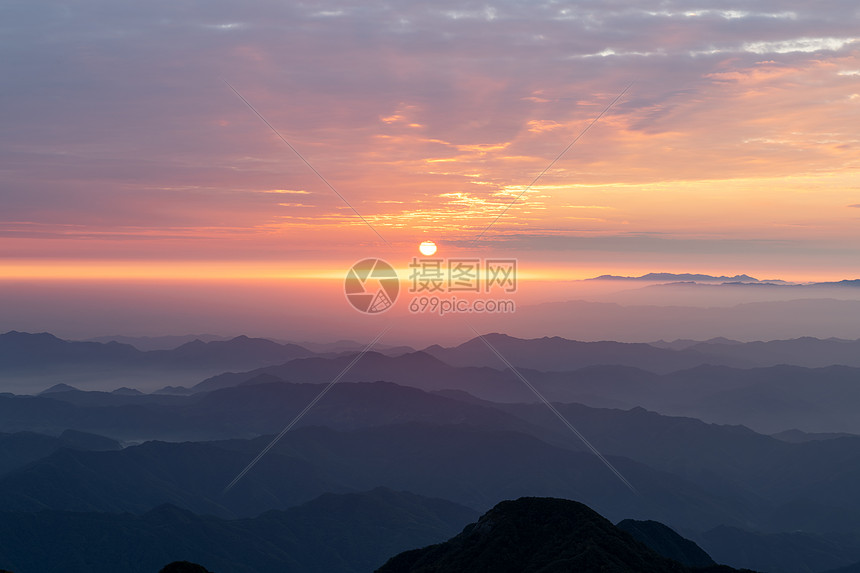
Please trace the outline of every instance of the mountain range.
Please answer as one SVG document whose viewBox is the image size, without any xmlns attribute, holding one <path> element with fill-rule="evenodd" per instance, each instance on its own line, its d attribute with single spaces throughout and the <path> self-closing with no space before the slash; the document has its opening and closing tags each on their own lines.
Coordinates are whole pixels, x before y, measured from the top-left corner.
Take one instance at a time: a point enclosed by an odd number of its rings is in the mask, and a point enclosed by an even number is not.
<svg viewBox="0 0 860 573">
<path fill-rule="evenodd" d="M 173 548 L 158 532 L 175 537 L 174 521 L 218 542 L 215 549 L 196 533 L 183 542 L 195 552 L 162 551 L 146 564 L 153 570 L 171 561 L 193 560 L 212 570 L 260 571 L 286 562 L 292 570 L 371 570 L 398 552 L 454 537 L 463 526 L 503 500 L 541 497 L 581 501 L 680 567 L 715 567 L 700 551 L 719 563 L 776 573 L 816 573 L 860 563 L 860 435 L 855 409 L 860 368 L 853 365 L 857 340 L 807 338 L 748 343 L 724 339 L 647 344 L 591 343 L 555 338 L 521 339 L 497 333 L 483 337 L 517 367 L 509 371 L 479 338 L 452 347 L 402 348 L 364 354 L 317 403 L 321 390 L 357 358 L 354 350 L 278 357 L 297 349 L 279 343 L 247 338 L 185 344 L 174 351 L 143 352 L 115 343 L 65 343 L 51 336 L 14 334 L 0 340 L 6 365 L 36 364 L 38 355 L 62 357 L 69 373 L 112 363 L 132 369 L 147 361 L 173 372 L 248 359 L 253 368 L 198 378 L 193 386 L 146 394 L 124 384 L 111 391 L 78 391 L 73 373 L 38 395 L 0 394 L 0 512 L 30 535 L 81 531 L 110 540 L 110 529 L 151 541 L 152 547 Z M 374 552 L 336 516 L 339 511 L 317 501 L 351 499 L 384 529 L 390 521 L 376 510 L 389 503 L 403 543 Z M 294 528 L 327 520 L 339 543 L 321 562 Z M 460 512 L 461 522 L 445 529 L 425 510 L 439 501 Z M 0 566 L 21 573 L 25 552 L 0 549 Z M 261 555 L 236 558 L 225 553 L 232 543 L 244 543 Z M 64 544 L 61 552 L 81 571 L 84 552 Z M 563 424 L 518 376 L 550 399 Z M 308 504 L 318 509 L 300 519 L 294 509 Z M 290 518 L 259 521 L 274 511 Z M 23 534 L 8 538 L 25 547 Z M 468 535 L 454 544 L 476 541 Z M 292 430 L 272 441 L 289 424 Z"/>
<path fill-rule="evenodd" d="M 703 282 L 745 282 L 756 283 L 763 282 L 746 274 L 736 275 L 731 277 L 725 276 L 717 276 L 702 274 L 653 272 L 638 276 L 603 275 L 585 280 L 592 281 L 633 281 L 656 282 L 694 281 Z"/>
<path fill-rule="evenodd" d="M 104 343 L 62 340 L 48 333 L 32 334 L 12 331 L 0 335 L 0 372 L 6 390 L 31 391 L 34 384 L 40 384 L 43 388 L 56 383 L 83 384 L 92 389 L 114 389 L 120 386 L 139 387 L 152 390 L 161 385 L 182 385 L 227 370 L 256 368 L 268 364 L 278 364 L 294 358 L 313 356 L 314 352 L 293 344 L 281 344 L 267 340 L 239 336 L 229 340 L 191 341 L 170 350 L 141 351 L 133 346 L 113 341 Z"/>
<path fill-rule="evenodd" d="M 485 335 L 486 339 L 513 363 L 527 379 L 549 399 L 562 402 L 577 402 L 593 406 L 629 408 L 640 406 L 667 414 L 697 417 L 712 422 L 746 425 L 760 432 L 774 433 L 795 429 L 811 432 L 837 432 L 860 433 L 860 422 L 852 405 L 860 398 L 860 388 L 854 382 L 860 374 L 860 368 L 853 366 L 806 367 L 779 365 L 754 367 L 720 366 L 713 362 L 744 363 L 749 353 L 741 344 L 705 343 L 678 351 L 656 348 L 646 344 L 586 343 L 556 339 L 523 340 L 500 335 Z M 384 380 L 432 391 L 461 390 L 480 398 L 497 402 L 521 402 L 538 401 L 513 372 L 497 369 L 505 365 L 478 339 L 453 348 L 434 348 L 394 357 L 369 352 L 341 378 L 348 382 Z M 350 355 L 332 358 L 312 357 L 241 373 L 221 374 L 199 383 L 191 391 L 198 392 L 264 381 L 329 382 L 353 360 Z M 857 364 L 860 345 L 857 341 L 806 339 L 747 344 L 762 348 L 762 362 L 777 362 L 794 352 L 794 361 L 810 364 L 827 364 L 827 357 Z M 658 374 L 632 364 L 647 365 L 665 356 L 684 369 Z M 627 365 L 602 366 L 613 361 Z M 570 371 L 553 371 L 568 367 Z"/>
<path fill-rule="evenodd" d="M 188 511 L 227 519 L 250 518 L 270 509 L 284 510 L 327 493 L 363 492 L 378 486 L 448 500 L 481 512 L 500 500 L 536 494 L 582 500 L 612 519 L 658 520 L 694 539 L 719 562 L 788 573 L 815 572 L 860 561 L 859 525 L 860 502 L 855 485 L 860 474 L 860 437 L 822 437 L 794 443 L 754 432 L 744 427 L 707 424 L 695 419 L 671 417 L 644 410 L 597 409 L 571 403 L 555 406 L 638 489 L 635 496 L 541 404 L 503 404 L 480 400 L 461 391 L 430 393 L 389 383 L 340 383 L 225 496 L 224 488 L 320 389 L 319 385 L 272 382 L 244 385 L 185 397 L 68 391 L 41 397 L 4 397 L 0 401 L 23 400 L 30 408 L 9 408 L 5 413 L 20 412 L 19 417 L 0 416 L 4 423 L 26 425 L 77 420 L 85 429 L 115 436 L 136 431 L 186 432 L 200 436 L 228 435 L 260 437 L 179 443 L 151 441 L 135 446 L 74 449 L 52 437 L 18 433 L 0 438 L 4 472 L 0 477 L 0 511 L 130 512 L 140 515 L 167 502 Z M 14 443 L 43 443 L 37 455 L 19 455 L 29 450 Z M 57 405 L 63 406 L 66 418 L 58 415 Z M 759 567 L 778 562 L 782 568 Z M 723 541 L 743 538 L 744 544 Z M 780 553 L 795 557 L 778 560 Z"/>
<path fill-rule="evenodd" d="M 196 386 L 197 391 L 232 385 L 230 381 L 199 385 L 200 380 L 228 371 L 239 372 L 280 365 L 300 359 L 310 360 L 306 367 L 294 362 L 291 369 L 312 369 L 321 361 L 350 356 L 357 350 L 315 352 L 301 346 L 239 336 L 229 340 L 191 341 L 171 350 L 140 351 L 129 344 L 65 341 L 46 333 L 34 334 L 9 332 L 0 336 L 0 369 L 6 390 L 32 394 L 35 383 L 44 388 L 59 383 L 70 385 L 84 384 L 88 389 L 114 389 L 119 386 L 140 387 L 148 391 L 162 388 L 165 393 L 186 393 L 185 387 Z M 646 343 L 584 342 L 557 337 L 525 339 L 498 334 L 484 336 L 518 367 L 543 371 L 571 371 L 593 366 L 626 366 L 661 375 L 705 365 L 739 368 L 769 367 L 783 364 L 815 368 L 837 365 L 860 367 L 860 340 L 804 338 L 742 343 L 726 339 L 716 339 L 705 342 L 686 341 Z M 497 357 L 477 338 L 453 347 L 430 346 L 423 351 L 451 366 L 503 368 Z M 415 353 L 410 347 L 385 347 L 373 352 L 392 358 Z"/>
<path fill-rule="evenodd" d="M 238 573 L 366 573 L 383 564 L 388 557 L 403 550 L 440 541 L 454 534 L 478 515 L 473 510 L 442 500 L 425 498 L 407 493 L 378 488 L 371 491 L 338 495 L 327 494 L 284 511 L 269 511 L 252 518 L 227 520 L 209 516 L 201 516 L 168 504 L 158 506 L 142 514 L 46 511 L 38 513 L 0 512 L 0 564 L 17 573 L 42 573 L 46 571 L 63 571 L 67 573 L 155 573 L 166 563 L 179 560 L 203 563 L 208 570 Z"/>
</svg>

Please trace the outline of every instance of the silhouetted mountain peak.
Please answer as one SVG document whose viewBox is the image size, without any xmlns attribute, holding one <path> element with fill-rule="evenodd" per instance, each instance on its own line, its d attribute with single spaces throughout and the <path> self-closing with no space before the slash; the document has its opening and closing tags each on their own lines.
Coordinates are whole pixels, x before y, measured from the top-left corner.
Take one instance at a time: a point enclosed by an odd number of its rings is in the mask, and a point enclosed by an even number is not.
<svg viewBox="0 0 860 573">
<path fill-rule="evenodd" d="M 705 341 L 706 343 L 711 344 L 737 345 L 744 344 L 741 342 L 736 340 L 730 339 L 723 337 L 715 337 Z"/>
<path fill-rule="evenodd" d="M 176 348 L 175 350 L 178 350 L 190 348 L 196 348 L 205 347 L 207 343 L 203 341 L 198 338 L 183 344 Z"/>
<path fill-rule="evenodd" d="M 136 389 L 132 388 L 125 387 L 121 387 L 112 391 L 111 394 L 129 396 L 134 396 L 143 395 L 143 393 Z"/>
<path fill-rule="evenodd" d="M 431 354 L 424 351 L 414 351 L 389 359 L 397 361 L 406 362 L 413 364 L 419 364 L 423 363 L 425 364 L 444 365 L 444 363 L 436 357 Z"/>
<path fill-rule="evenodd" d="M 80 390 L 70 385 L 63 383 L 59 383 L 48 388 L 39 393 L 40 396 L 54 393 L 69 392 L 73 391 L 78 392 Z"/>
<path fill-rule="evenodd" d="M 378 569 L 378 573 L 450 573 L 468 571 L 517 572 L 522 571 L 644 571 L 682 572 L 687 569 L 678 562 L 662 557 L 583 504 L 563 499 L 526 497 L 513 501 L 501 502 L 457 536 L 444 543 L 400 554 Z"/>
<path fill-rule="evenodd" d="M 484 338 L 491 341 L 520 340 L 516 338 L 503 333 L 495 332 L 491 332 L 493 333 L 488 333 L 483 335 Z M 541 339 L 546 339 L 550 337 L 544 337 Z"/>
<path fill-rule="evenodd" d="M 7 340 L 28 341 L 63 343 L 64 341 L 47 332 L 33 333 L 29 333 L 13 330 L 0 335 L 3 338 Z"/>
</svg>

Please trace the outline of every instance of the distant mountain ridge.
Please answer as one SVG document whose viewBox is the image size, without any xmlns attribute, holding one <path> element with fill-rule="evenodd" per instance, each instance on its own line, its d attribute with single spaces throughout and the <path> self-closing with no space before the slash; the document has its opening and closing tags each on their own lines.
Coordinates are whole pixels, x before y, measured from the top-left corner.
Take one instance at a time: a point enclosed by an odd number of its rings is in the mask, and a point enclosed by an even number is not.
<svg viewBox="0 0 860 573">
<path fill-rule="evenodd" d="M 559 338 L 522 339 L 496 334 L 485 335 L 547 398 L 559 402 L 578 402 L 592 406 L 629 408 L 640 406 L 666 414 L 689 416 L 720 423 L 743 424 L 768 435 L 793 429 L 811 433 L 860 433 L 860 421 L 851 405 L 860 402 L 860 387 L 856 383 L 860 361 L 860 341 L 807 339 L 743 343 L 718 340 L 687 345 L 681 350 L 658 348 L 648 344 L 586 343 Z M 499 402 L 532 402 L 538 399 L 477 338 L 455 348 L 436 347 L 392 357 L 374 352 L 367 353 L 342 377 L 343 382 L 387 381 L 428 391 L 460 390 L 482 399 Z M 189 390 L 172 389 L 160 395 L 135 396 L 133 392 L 101 393 L 75 393 L 66 385 L 42 396 L 54 402 L 25 401 L 20 397 L 0 396 L 0 430 L 39 429 L 27 423 L 22 413 L 33 407 L 30 419 L 48 421 L 47 411 L 54 412 L 57 432 L 70 427 L 103 433 L 103 427 L 72 426 L 83 413 L 67 410 L 63 402 L 85 407 L 108 405 L 190 405 L 200 398 L 184 401 L 181 396 Z M 316 384 L 329 382 L 351 362 L 355 353 L 338 356 L 299 358 L 276 365 L 213 376 L 197 384 L 192 394 L 249 384 L 284 381 Z M 123 427 L 124 432 L 150 415 L 167 416 L 150 410 L 136 410 L 111 428 Z M 147 427 L 174 429 L 188 420 L 164 419 Z M 101 414 L 91 418 L 101 424 Z"/>
<path fill-rule="evenodd" d="M 61 381 L 50 390 L 73 388 L 78 380 L 86 384 L 89 375 L 125 381 L 130 374 L 152 381 L 181 374 L 184 380 L 197 380 L 196 392 L 237 384 L 249 379 L 242 374 L 220 374 L 224 371 L 266 373 L 286 380 L 304 372 L 328 370 L 324 365 L 330 359 L 350 361 L 355 352 L 320 355 L 300 346 L 241 336 L 225 341 L 191 341 L 175 349 L 143 352 L 124 344 L 64 341 L 47 333 L 30 334 L 13 331 L 0 336 L 0 373 L 31 378 L 42 369 Z M 492 332 L 483 336 L 518 367 L 544 371 L 571 371 L 594 366 L 626 366 L 662 374 L 708 365 L 738 368 L 768 367 L 783 364 L 814 368 L 836 365 L 860 367 L 860 340 L 805 337 L 764 342 L 742 342 L 721 338 L 698 342 L 694 340 L 659 341 L 654 343 L 586 342 L 561 337 L 521 338 Z M 359 371 L 374 363 L 378 367 L 400 361 L 416 375 L 423 375 L 422 356 L 427 368 L 439 370 L 442 366 L 426 361 L 430 356 L 453 367 L 487 367 L 500 371 L 504 366 L 480 339 L 473 339 L 453 347 L 430 346 L 422 351 L 412 351 L 407 347 L 392 347 L 383 353 L 372 350 L 357 367 Z M 383 379 L 403 383 L 402 375 L 388 378 L 381 371 L 364 380 Z M 167 384 L 164 393 L 183 394 L 188 390 Z M 118 390 L 133 394 L 133 387 Z M 199 380 L 208 376 L 213 378 L 202 384 Z"/>
<path fill-rule="evenodd" d="M 727 276 L 715 276 L 703 274 L 652 272 L 638 277 L 630 276 L 604 275 L 584 280 L 593 281 L 605 280 L 618 281 L 692 281 L 715 282 L 741 281 L 742 282 L 760 282 L 760 280 L 745 274 L 736 275 L 731 277 Z"/>
<path fill-rule="evenodd" d="M 186 343 L 198 340 L 205 342 L 230 340 L 230 337 L 208 334 L 190 334 L 188 335 L 141 336 L 128 336 L 122 335 L 104 336 L 96 337 L 85 340 L 85 342 L 94 342 L 103 343 L 116 342 L 132 346 L 142 351 L 159 350 L 172 350 Z"/>
<path fill-rule="evenodd" d="M 284 343 L 241 335 L 228 339 L 177 337 L 163 337 L 172 341 L 184 341 L 178 346 L 168 349 L 141 350 L 129 344 L 117 342 L 116 338 L 136 342 L 132 337 L 105 337 L 106 342 L 63 340 L 49 333 L 30 333 L 11 331 L 0 335 L 0 381 L 11 391 L 19 390 L 18 386 L 31 386 L 37 380 L 45 380 L 42 388 L 53 385 L 53 390 L 78 386 L 93 389 L 114 389 L 121 384 L 126 387 L 123 392 L 133 392 L 137 384 L 147 391 L 155 391 L 154 381 L 160 381 L 165 393 L 186 394 L 188 388 L 201 380 L 226 371 L 240 371 L 283 363 L 297 358 L 351 356 L 366 345 L 345 340 L 331 345 L 314 345 L 318 352 L 293 343 Z M 394 356 L 415 351 L 410 346 L 381 345 L 376 352 Z M 142 339 L 156 348 L 163 342 L 162 338 Z M 40 389 L 30 387 L 30 392 Z"/>
<path fill-rule="evenodd" d="M 516 366 L 543 371 L 568 371 L 591 366 L 606 365 L 635 367 L 653 372 L 664 373 L 687 368 L 702 364 L 705 359 L 692 352 L 680 352 L 659 348 L 643 343 L 621 343 L 612 341 L 584 342 L 557 337 L 547 337 L 532 339 L 518 338 L 499 333 L 484 334 L 482 339 L 474 338 L 455 347 L 446 348 L 436 345 L 426 348 L 425 352 L 452 366 L 488 366 L 496 368 L 505 368 L 497 356 L 486 347 L 484 340 L 488 342 Z"/>
<path fill-rule="evenodd" d="M 657 373 L 667 373 L 704 365 L 744 368 L 776 366 L 783 364 L 807 367 L 824 367 L 838 365 L 860 367 L 860 340 L 828 339 L 824 340 L 810 337 L 762 342 L 740 342 L 722 338 L 715 338 L 704 342 L 688 341 L 645 343 L 623 343 L 611 341 L 585 342 L 560 337 L 520 338 L 498 333 L 490 333 L 482 336 L 516 366 L 542 371 L 570 371 L 591 366 L 629 366 Z M 474 338 L 457 346 L 447 348 L 436 345 L 426 348 L 425 352 L 453 366 L 480 366 L 503 367 L 497 356 L 489 350 L 481 339 Z"/>
<path fill-rule="evenodd" d="M 225 363 L 252 360 L 283 360 L 314 355 L 310 350 L 291 343 L 280 344 L 267 339 L 239 335 L 228 340 L 213 340 L 206 342 L 196 338 L 170 350 L 141 351 L 133 346 L 113 341 L 103 343 L 82 341 L 64 340 L 46 332 L 34 334 L 16 331 L 10 331 L 0 335 L 0 367 L 17 368 L 49 363 L 53 365 L 72 364 L 100 361 L 107 363 L 129 363 L 133 365 L 156 366 L 162 365 L 177 366 L 195 366 L 206 360 Z"/>
<path fill-rule="evenodd" d="M 105 343 L 63 340 L 49 333 L 34 334 L 11 331 L 0 335 L 0 373 L 8 384 L 18 378 L 30 383 L 37 378 L 71 385 L 86 384 L 91 387 L 96 382 L 121 380 L 123 386 L 135 386 L 137 381 L 162 380 L 162 384 L 178 381 L 186 382 L 228 370 L 243 370 L 271 364 L 278 364 L 296 358 L 314 356 L 314 352 L 294 344 L 280 344 L 269 340 L 241 335 L 228 340 L 215 340 L 208 342 L 193 340 L 171 350 L 142 351 L 130 345 L 113 341 Z"/>
<path fill-rule="evenodd" d="M 686 282 L 719 283 L 730 285 L 742 284 L 776 286 L 809 287 L 860 287 L 860 279 L 844 279 L 837 281 L 832 281 L 797 283 L 775 279 L 769 279 L 763 280 L 744 274 L 732 276 L 717 276 L 705 274 L 682 273 L 652 272 L 639 276 L 603 275 L 583 280 L 589 281 L 652 282 Z"/>
</svg>

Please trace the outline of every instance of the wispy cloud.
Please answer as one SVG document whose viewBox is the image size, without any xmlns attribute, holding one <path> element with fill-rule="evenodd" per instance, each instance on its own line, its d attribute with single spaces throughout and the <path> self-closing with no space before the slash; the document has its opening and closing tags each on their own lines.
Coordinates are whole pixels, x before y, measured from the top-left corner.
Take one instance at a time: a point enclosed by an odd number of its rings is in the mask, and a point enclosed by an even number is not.
<svg viewBox="0 0 860 573">
<path fill-rule="evenodd" d="M 197 10 L 158 0 L 120 9 L 107 0 L 66 5 L 37 0 L 9 8 L 0 24 L 0 72 L 11 89 L 0 92 L 4 128 L 0 141 L 1 233 L 19 237 L 5 251 L 10 257 L 71 251 L 99 255 L 91 236 L 113 236 L 97 243 L 106 254 L 131 249 L 139 256 L 161 256 L 166 249 L 154 239 L 161 231 L 176 252 L 199 256 L 206 246 L 215 254 L 239 231 L 258 250 L 272 253 L 301 241 L 319 241 L 334 250 L 370 239 L 319 181 L 238 103 L 219 78 L 228 78 L 280 132 L 390 241 L 408 243 L 430 230 L 452 240 L 464 240 L 487 223 L 631 80 L 635 89 L 491 229 L 499 237 L 552 227 L 570 236 L 628 231 L 719 234 L 780 241 L 792 224 L 795 235 L 814 240 L 812 230 L 847 241 L 860 239 L 843 206 L 846 191 L 857 186 L 860 58 L 856 1 L 836 0 L 823 6 L 792 2 L 728 8 L 715 0 L 700 2 L 693 8 L 670 2 L 653 11 L 627 3 L 511 3 L 464 7 L 456 2 L 366 3 L 359 9 L 332 0 L 310 5 L 251 2 L 252 9 L 223 3 Z M 32 222 L 54 239 L 23 239 L 21 221 Z M 571 212 L 577 205 L 605 207 L 599 214 Z M 659 257 L 663 245 L 650 242 L 650 252 Z M 135 239 L 143 228 L 154 243 Z"/>
</svg>

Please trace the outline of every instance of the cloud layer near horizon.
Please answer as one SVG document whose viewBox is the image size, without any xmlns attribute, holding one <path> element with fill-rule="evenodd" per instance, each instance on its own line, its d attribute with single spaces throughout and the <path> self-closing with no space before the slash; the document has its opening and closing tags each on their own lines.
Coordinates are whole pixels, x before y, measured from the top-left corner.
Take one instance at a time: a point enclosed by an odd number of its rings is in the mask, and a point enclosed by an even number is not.
<svg viewBox="0 0 860 573">
<path fill-rule="evenodd" d="M 721 269 L 740 252 L 750 252 L 739 272 L 780 257 L 799 264 L 843 266 L 857 256 L 846 244 L 857 244 L 860 191 L 857 126 L 860 122 L 860 11 L 855 2 L 661 2 L 652 10 L 637 2 L 405 2 L 391 3 L 171 2 L 120 3 L 105 0 L 69 2 L 12 1 L 0 8 L 3 134 L 0 138 L 0 238 L 6 258 L 161 259 L 303 259 L 379 247 L 376 236 L 228 89 L 227 80 L 394 245 L 411 245 L 426 235 L 463 248 L 516 197 L 523 196 L 487 233 L 484 244 L 547 257 L 587 258 L 586 252 L 629 252 L 631 244 L 644 245 L 634 258 L 660 262 L 711 257 Z M 533 188 L 525 187 L 630 83 L 633 87 Z"/>
</svg>

